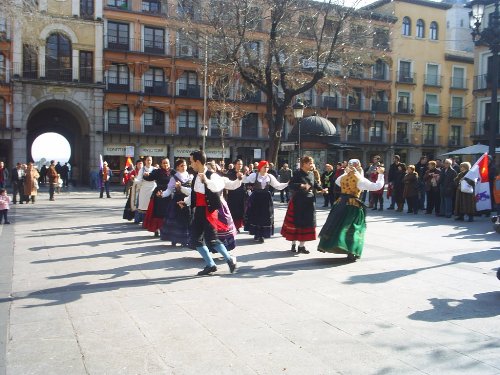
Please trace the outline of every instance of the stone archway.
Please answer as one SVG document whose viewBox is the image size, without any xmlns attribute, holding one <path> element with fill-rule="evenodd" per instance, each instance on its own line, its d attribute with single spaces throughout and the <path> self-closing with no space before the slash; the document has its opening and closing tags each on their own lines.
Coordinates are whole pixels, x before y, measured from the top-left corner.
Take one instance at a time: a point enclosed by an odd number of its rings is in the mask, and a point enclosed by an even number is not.
<svg viewBox="0 0 500 375">
<path fill-rule="evenodd" d="M 49 132 L 58 133 L 67 139 L 71 148 L 71 157 L 69 162 L 72 167 L 72 176 L 77 184 L 87 184 L 89 179 L 89 163 L 90 147 L 88 133 L 89 135 L 89 121 L 83 112 L 74 104 L 70 102 L 61 100 L 49 100 L 37 105 L 29 115 L 27 123 L 26 152 L 26 160 L 32 160 L 31 149 L 34 140 L 40 135 Z"/>
</svg>

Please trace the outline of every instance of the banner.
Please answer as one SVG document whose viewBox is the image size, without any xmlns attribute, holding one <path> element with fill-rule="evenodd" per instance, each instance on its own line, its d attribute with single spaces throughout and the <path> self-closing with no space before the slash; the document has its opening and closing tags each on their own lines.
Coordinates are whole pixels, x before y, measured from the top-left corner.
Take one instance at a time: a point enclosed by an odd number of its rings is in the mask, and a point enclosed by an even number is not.
<svg viewBox="0 0 500 375">
<path fill-rule="evenodd" d="M 478 211 L 491 210 L 492 206 L 491 201 L 491 197 L 490 186 L 488 176 L 489 173 L 488 168 L 488 163 L 489 159 L 487 153 L 484 153 L 478 160 L 464 177 L 468 178 L 476 182 L 474 192 L 476 203 L 476 210 Z"/>
</svg>

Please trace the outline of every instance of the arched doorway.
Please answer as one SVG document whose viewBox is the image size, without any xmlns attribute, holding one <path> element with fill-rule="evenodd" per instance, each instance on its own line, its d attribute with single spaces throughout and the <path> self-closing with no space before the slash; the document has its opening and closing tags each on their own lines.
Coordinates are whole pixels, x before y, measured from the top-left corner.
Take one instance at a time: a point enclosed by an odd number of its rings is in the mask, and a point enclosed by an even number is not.
<svg viewBox="0 0 500 375">
<path fill-rule="evenodd" d="M 60 134 L 67 140 L 71 148 L 71 155 L 69 162 L 72 167 L 72 179 L 78 184 L 87 184 L 89 180 L 89 156 L 90 152 L 89 137 L 89 122 L 85 115 L 77 106 L 70 102 L 65 101 L 51 100 L 40 104 L 33 110 L 28 119 L 27 126 L 27 161 L 32 159 L 31 151 L 33 143 L 37 137 L 45 133 L 51 132 Z"/>
</svg>

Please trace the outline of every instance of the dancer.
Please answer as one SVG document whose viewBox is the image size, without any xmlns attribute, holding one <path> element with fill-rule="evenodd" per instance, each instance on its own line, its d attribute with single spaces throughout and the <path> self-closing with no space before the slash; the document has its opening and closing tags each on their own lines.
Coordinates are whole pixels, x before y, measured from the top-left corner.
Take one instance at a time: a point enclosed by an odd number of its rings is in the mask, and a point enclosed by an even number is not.
<svg viewBox="0 0 500 375">
<path fill-rule="evenodd" d="M 206 154 L 202 151 L 196 151 L 191 154 L 190 158 L 191 166 L 196 173 L 192 183 L 191 202 L 191 206 L 194 210 L 191 228 L 191 241 L 206 262 L 206 266 L 198 275 L 208 275 L 218 270 L 210 254 L 207 245 L 213 248 L 223 256 L 229 267 L 230 272 L 233 273 L 236 267 L 236 258 L 230 256 L 226 248 L 217 237 L 217 228 L 223 228 L 226 226 L 218 220 L 218 210 L 221 206 L 221 192 L 224 187 L 224 180 L 215 173 L 208 170 L 206 166 Z"/>
<path fill-rule="evenodd" d="M 156 187 L 156 181 L 148 181 L 143 178 L 144 174 L 145 173 L 149 174 L 155 169 L 152 165 L 152 156 L 147 156 L 144 161 L 144 164 L 137 176 L 134 183 L 136 191 L 138 195 L 138 200 L 135 218 L 133 222 L 138 223 L 143 222 L 144 216 L 147 211 L 152 193 Z"/>
<path fill-rule="evenodd" d="M 242 182 L 253 186 L 251 194 L 249 198 L 246 212 L 245 229 L 252 235 L 254 235 L 254 239 L 260 243 L 264 243 L 264 238 L 270 238 L 274 232 L 274 209 L 272 197 L 269 188 L 271 186 L 277 190 L 281 190 L 287 187 L 289 183 L 279 183 L 276 178 L 268 173 L 269 165 L 267 161 L 263 160 L 257 164 L 257 171 L 244 178 Z"/>
<path fill-rule="evenodd" d="M 166 190 L 156 193 L 162 195 L 164 198 L 171 197 L 170 203 L 168 205 L 163 226 L 160 230 L 160 236 L 163 241 L 171 241 L 171 245 L 175 247 L 178 243 L 182 246 L 188 246 L 189 242 L 190 208 L 184 203 L 186 198 L 190 196 L 191 192 L 191 185 L 193 176 L 187 172 L 187 164 L 185 159 L 178 159 L 175 163 L 175 167 L 176 173 L 172 175 Z"/>
<path fill-rule="evenodd" d="M 235 226 L 238 233 L 240 232 L 240 228 L 243 227 L 245 202 L 247 195 L 244 186 L 240 183 L 239 187 L 233 190 L 228 190 L 227 195 L 227 203 Z M 242 172 L 243 163 L 241 159 L 237 159 L 234 164 L 234 168 L 229 170 L 226 175 L 227 178 L 232 181 L 235 181 L 239 179 L 238 174 L 241 174 Z"/>
<path fill-rule="evenodd" d="M 123 219 L 130 221 L 135 218 L 135 212 L 137 209 L 137 197 L 138 195 L 136 191 L 138 185 L 134 183 L 136 177 L 143 166 L 143 162 L 140 159 L 136 161 L 135 169 L 131 171 L 128 175 L 130 186 L 128 187 L 127 196 L 128 196 L 124 210 L 123 215 Z"/>
<path fill-rule="evenodd" d="M 384 167 L 377 167 L 378 177 L 377 182 L 371 182 L 363 176 L 363 171 L 359 159 L 351 159 L 349 162 L 344 174 L 338 177 L 335 183 L 341 187 L 341 195 L 332 208 L 324 225 L 319 234 L 320 240 L 317 251 L 341 254 L 347 254 L 348 261 L 355 262 L 361 255 L 363 250 L 364 238 L 366 227 L 365 214 L 366 216 L 366 207 L 359 198 L 362 190 L 372 191 L 381 189 L 384 185 Z"/>
<path fill-rule="evenodd" d="M 301 160 L 301 168 L 295 172 L 288 185 L 292 193 L 292 197 L 288 207 L 281 231 L 281 235 L 287 240 L 292 242 L 291 251 L 301 253 L 308 254 L 311 252 L 305 248 L 305 242 L 316 240 L 316 210 L 314 189 L 324 194 L 328 193 L 328 189 L 322 189 L 314 177 L 313 171 L 314 167 L 314 161 L 312 157 L 308 156 L 304 156 Z M 297 250 L 296 246 L 296 241 L 300 242 Z"/>
<path fill-rule="evenodd" d="M 149 231 L 154 233 L 155 238 L 160 236 L 160 229 L 163 225 L 168 205 L 170 201 L 170 198 L 163 198 L 161 194 L 156 194 L 157 192 L 166 190 L 171 179 L 171 172 L 169 160 L 166 158 L 162 158 L 160 164 L 160 168 L 154 170 L 149 173 L 144 171 L 143 178 L 146 181 L 155 181 L 156 186 L 151 195 L 148 206 L 147 212 L 144 218 L 143 227 Z"/>
</svg>

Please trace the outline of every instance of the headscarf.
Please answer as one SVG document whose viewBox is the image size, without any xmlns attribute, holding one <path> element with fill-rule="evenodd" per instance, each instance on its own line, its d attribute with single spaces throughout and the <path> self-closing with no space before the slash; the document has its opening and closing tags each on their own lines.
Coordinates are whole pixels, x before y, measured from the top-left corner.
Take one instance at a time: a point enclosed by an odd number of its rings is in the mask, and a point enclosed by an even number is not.
<svg viewBox="0 0 500 375">
<path fill-rule="evenodd" d="M 263 160 L 259 162 L 257 168 L 257 172 L 261 172 L 259 171 L 265 166 L 269 164 L 268 161 L 264 160 Z"/>
</svg>

